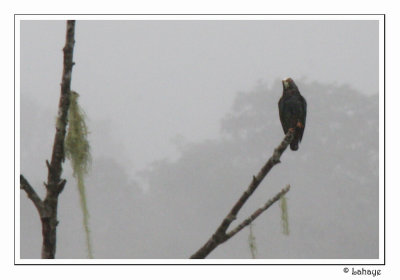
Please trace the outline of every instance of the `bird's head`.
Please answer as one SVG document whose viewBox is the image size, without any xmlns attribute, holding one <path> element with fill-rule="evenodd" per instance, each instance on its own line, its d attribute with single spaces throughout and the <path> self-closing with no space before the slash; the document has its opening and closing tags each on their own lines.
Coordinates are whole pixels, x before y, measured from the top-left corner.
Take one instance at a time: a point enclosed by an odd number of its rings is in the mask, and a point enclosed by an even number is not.
<svg viewBox="0 0 400 280">
<path fill-rule="evenodd" d="M 290 78 L 287 78 L 283 80 L 282 81 L 283 89 L 286 90 L 293 89 L 297 89 L 297 87 L 292 78 L 288 77 Z"/>
</svg>

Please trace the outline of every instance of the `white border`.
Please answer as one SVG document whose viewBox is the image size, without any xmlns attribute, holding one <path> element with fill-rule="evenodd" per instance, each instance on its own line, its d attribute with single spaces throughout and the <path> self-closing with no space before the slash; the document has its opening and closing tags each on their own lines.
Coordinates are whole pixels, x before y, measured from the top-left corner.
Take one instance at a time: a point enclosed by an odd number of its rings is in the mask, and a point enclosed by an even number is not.
<svg viewBox="0 0 400 280">
<path fill-rule="evenodd" d="M 70 15 L 66 14 L 64 15 L 15 15 L 15 126 L 15 182 L 19 183 L 20 165 L 20 76 L 20 20 L 65 20 L 69 19 L 84 20 L 378 20 L 379 22 L 379 164 L 379 259 L 206 259 L 202 260 L 180 259 L 64 259 L 45 260 L 39 259 L 20 259 L 20 219 L 16 219 L 20 216 L 20 189 L 16 184 L 15 189 L 15 263 L 18 264 L 273 264 L 335 264 L 339 265 L 376 264 L 384 264 L 384 152 L 384 41 L 384 15 L 232 15 L 228 14 L 204 15 Z"/>
<path fill-rule="evenodd" d="M 385 125 L 384 114 L 385 106 L 384 102 L 385 96 L 385 66 L 384 62 L 385 56 L 385 30 L 383 17 L 379 23 L 379 258 L 383 264 L 385 250 L 384 245 L 385 231 L 384 227 L 385 223 L 385 217 L 384 213 L 385 203 L 385 174 L 384 170 L 385 158 L 384 152 L 385 138 Z"/>
<path fill-rule="evenodd" d="M 20 142 L 20 22 L 15 17 L 15 47 L 14 45 L 15 51 L 14 57 L 15 61 L 14 63 L 15 67 L 14 71 L 15 79 L 15 94 L 14 92 L 15 98 L 15 158 L 15 184 L 14 188 L 15 192 L 15 242 L 15 260 L 16 264 L 20 258 L 20 190 L 18 182 L 20 182 Z"/>
<path fill-rule="evenodd" d="M 73 20 L 71 19 L 80 20 L 381 20 L 383 23 L 383 15 L 283 15 L 268 15 L 246 14 L 240 14 L 236 15 L 232 14 L 208 14 L 204 15 L 200 14 L 187 15 L 175 14 L 166 14 L 162 15 L 160 14 L 114 15 L 106 15 L 98 14 L 90 15 L 83 14 L 71 15 L 67 14 L 53 15 L 25 15 L 16 15 L 16 21 L 21 20 Z"/>
<path fill-rule="evenodd" d="M 170 265 L 175 264 L 188 265 L 211 264 L 227 265 L 231 264 L 264 265 L 343 265 L 372 265 L 383 264 L 383 262 L 376 259 L 200 259 L 202 260 L 196 259 L 54 259 L 50 260 L 36 259 L 16 259 L 16 264 L 105 264 L 112 264 L 131 265 L 135 264 L 139 265 L 148 264 L 168 264 Z"/>
</svg>

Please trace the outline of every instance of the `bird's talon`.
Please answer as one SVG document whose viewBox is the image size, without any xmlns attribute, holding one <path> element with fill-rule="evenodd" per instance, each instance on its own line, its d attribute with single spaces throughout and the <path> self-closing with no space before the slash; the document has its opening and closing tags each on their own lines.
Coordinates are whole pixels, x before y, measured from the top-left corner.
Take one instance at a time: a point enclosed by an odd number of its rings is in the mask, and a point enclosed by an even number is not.
<svg viewBox="0 0 400 280">
<path fill-rule="evenodd" d="M 300 128 L 303 128 L 304 127 L 302 123 L 301 122 L 297 122 L 297 125 L 296 126 Z"/>
</svg>

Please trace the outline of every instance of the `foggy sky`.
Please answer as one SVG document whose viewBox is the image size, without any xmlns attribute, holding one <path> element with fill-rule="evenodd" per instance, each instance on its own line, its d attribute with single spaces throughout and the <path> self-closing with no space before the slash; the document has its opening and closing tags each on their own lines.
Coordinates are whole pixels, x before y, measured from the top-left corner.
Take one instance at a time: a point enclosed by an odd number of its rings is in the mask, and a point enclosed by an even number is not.
<svg viewBox="0 0 400 280">
<path fill-rule="evenodd" d="M 373 21 L 131 21 L 78 21 L 76 25 L 76 43 L 74 57 L 76 64 L 73 70 L 72 89 L 81 94 L 81 103 L 91 120 L 112 121 L 114 128 L 121 137 L 128 138 L 135 134 L 135 144 L 125 151 L 135 167 L 143 167 L 156 158 L 176 155 L 173 143 L 178 139 L 189 141 L 218 137 L 218 122 L 230 108 L 236 91 L 249 90 L 258 80 L 269 82 L 286 77 L 301 78 L 327 83 L 348 84 L 366 94 L 378 93 L 378 23 Z M 23 21 L 21 25 L 21 97 L 30 96 L 36 100 L 40 92 L 40 103 L 56 114 L 62 67 L 62 48 L 65 38 L 65 21 L 60 21 Z"/>
<path fill-rule="evenodd" d="M 92 224 L 103 222 L 106 226 L 124 229 L 129 211 L 123 207 L 123 203 L 137 203 L 144 212 L 147 206 L 136 195 L 128 196 L 122 194 L 138 192 L 144 188 L 150 197 L 155 190 L 136 175 L 156 160 L 180 158 L 181 148 L 187 144 L 221 139 L 221 121 L 231 109 L 238 92 L 251 90 L 260 82 L 270 85 L 277 80 L 288 77 L 338 86 L 345 84 L 364 95 L 378 94 L 378 22 L 374 21 L 77 21 L 76 26 L 76 40 L 72 81 L 72 89 L 80 93 L 80 103 L 87 113 L 93 159 L 98 159 L 92 165 L 101 165 L 102 170 L 113 170 L 112 174 L 91 174 L 91 180 L 99 183 L 99 177 L 110 183 L 109 189 L 91 190 L 88 200 Z M 62 49 L 65 37 L 65 21 L 22 21 L 21 29 L 21 171 L 41 195 L 44 191 L 42 183 L 46 177 L 45 160 L 50 157 L 62 70 Z M 59 239 L 57 256 L 67 258 L 84 258 L 86 254 L 77 193 L 67 162 L 65 175 L 70 185 L 61 195 Z M 31 202 L 21 194 L 21 257 L 40 258 L 40 223 Z M 129 257 L 128 252 L 114 251 L 108 233 L 93 232 L 95 257 L 96 251 L 108 252 L 110 258 Z M 141 256 L 152 258 L 151 243 L 169 243 L 145 225 L 145 221 L 137 223 L 136 236 L 149 236 L 149 250 Z M 101 212 L 119 208 L 111 222 L 102 220 Z M 104 205 L 104 209 L 91 210 L 91 205 Z M 197 249 L 202 244 L 194 241 L 192 250 Z M 174 252 L 166 252 L 164 257 L 171 257 Z M 219 220 L 226 212 L 215 214 Z M 125 190 L 118 195 L 118 185 Z M 107 200 L 111 192 L 115 201 Z M 184 248 L 188 256 L 193 252 Z M 276 103 L 281 93 L 276 92 Z M 209 238 L 206 233 L 200 240 Z M 118 213 L 124 213 L 123 220 Z M 176 255 L 183 258 L 183 252 Z M 245 257 L 238 253 L 235 257 Z"/>
</svg>

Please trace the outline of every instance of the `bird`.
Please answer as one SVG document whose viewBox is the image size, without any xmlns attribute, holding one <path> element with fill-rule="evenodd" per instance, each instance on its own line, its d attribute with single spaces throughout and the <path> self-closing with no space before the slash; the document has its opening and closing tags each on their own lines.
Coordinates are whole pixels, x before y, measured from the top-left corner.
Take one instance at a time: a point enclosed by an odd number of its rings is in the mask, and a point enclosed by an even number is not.
<svg viewBox="0 0 400 280">
<path fill-rule="evenodd" d="M 278 103 L 279 113 L 280 119 L 285 136 L 289 130 L 294 131 L 294 137 L 290 145 L 290 149 L 294 151 L 298 150 L 299 143 L 302 139 L 305 127 L 306 122 L 307 104 L 305 98 L 301 95 L 299 90 L 292 78 L 287 78 L 282 81 L 283 89 L 283 93 Z"/>
</svg>

